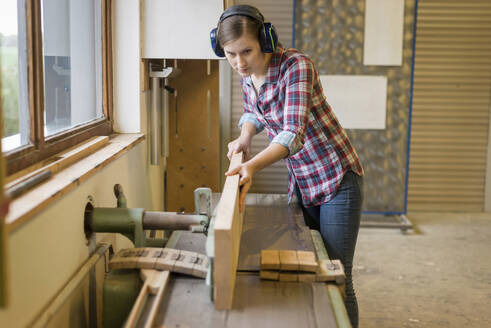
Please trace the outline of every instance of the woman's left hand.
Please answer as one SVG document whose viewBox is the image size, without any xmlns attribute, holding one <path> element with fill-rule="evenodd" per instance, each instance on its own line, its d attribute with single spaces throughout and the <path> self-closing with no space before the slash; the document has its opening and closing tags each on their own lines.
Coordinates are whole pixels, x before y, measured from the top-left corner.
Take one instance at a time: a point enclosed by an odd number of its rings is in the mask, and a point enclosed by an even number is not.
<svg viewBox="0 0 491 328">
<path fill-rule="evenodd" d="M 224 175 L 231 176 L 239 173 L 240 178 L 239 183 L 240 188 L 239 207 L 240 212 L 243 212 L 245 208 L 245 199 L 246 195 L 252 184 L 252 177 L 254 173 L 253 169 L 246 163 L 244 163 L 228 170 Z"/>
</svg>

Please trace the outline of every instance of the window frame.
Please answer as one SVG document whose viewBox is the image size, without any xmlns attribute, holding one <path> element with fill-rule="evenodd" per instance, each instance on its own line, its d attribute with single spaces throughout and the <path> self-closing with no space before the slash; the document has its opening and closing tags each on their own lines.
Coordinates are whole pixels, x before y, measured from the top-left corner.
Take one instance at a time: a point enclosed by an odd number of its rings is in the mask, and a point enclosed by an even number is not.
<svg viewBox="0 0 491 328">
<path fill-rule="evenodd" d="M 104 117 L 85 124 L 78 125 L 46 138 L 44 134 L 44 79 L 42 33 L 41 18 L 41 0 L 26 0 L 26 22 L 27 60 L 28 96 L 30 123 L 30 143 L 2 154 L 6 157 L 7 176 L 43 160 L 94 136 L 103 135 L 108 135 L 112 133 L 113 107 L 112 95 L 113 91 L 112 48 L 111 0 L 101 0 L 102 36 L 102 88 L 103 110 Z"/>
</svg>

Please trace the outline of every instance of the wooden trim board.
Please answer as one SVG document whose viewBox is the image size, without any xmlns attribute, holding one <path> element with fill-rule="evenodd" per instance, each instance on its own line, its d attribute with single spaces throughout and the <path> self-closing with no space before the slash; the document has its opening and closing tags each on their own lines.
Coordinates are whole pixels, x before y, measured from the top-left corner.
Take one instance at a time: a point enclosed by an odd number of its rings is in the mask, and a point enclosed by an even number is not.
<svg viewBox="0 0 491 328">
<path fill-rule="evenodd" d="M 169 280 L 169 271 L 162 271 L 142 269 L 140 271 L 140 275 L 144 281 L 144 284 L 127 319 L 123 328 L 128 328 L 135 327 L 142 313 L 143 308 L 148 305 L 146 301 L 150 295 L 155 295 L 156 299 L 150 306 L 151 306 L 150 310 L 146 316 L 146 319 L 141 327 L 150 328 L 154 326 L 154 322 L 156 318 L 157 312 L 161 302 L 163 294 Z"/>
<path fill-rule="evenodd" d="M 217 210 L 214 226 L 214 235 L 215 251 L 213 271 L 214 297 L 215 309 L 231 309 L 232 306 L 239 252 L 243 221 L 243 213 L 239 213 L 239 174 L 226 177 L 224 186 Z M 230 164 L 230 169 L 242 163 L 243 157 L 243 153 L 233 154 Z"/>
</svg>

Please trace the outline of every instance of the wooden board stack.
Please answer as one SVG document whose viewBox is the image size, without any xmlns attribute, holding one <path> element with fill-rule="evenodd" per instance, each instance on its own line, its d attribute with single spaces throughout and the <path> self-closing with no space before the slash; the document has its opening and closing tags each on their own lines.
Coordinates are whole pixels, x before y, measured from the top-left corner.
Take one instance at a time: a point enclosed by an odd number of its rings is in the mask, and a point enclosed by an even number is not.
<svg viewBox="0 0 491 328">
<path fill-rule="evenodd" d="M 339 260 L 323 260 L 317 261 L 314 252 L 288 250 L 261 250 L 261 263 L 260 278 L 267 280 L 277 280 L 285 282 L 310 282 L 335 281 L 339 284 L 343 284 L 345 279 L 343 266 Z"/>
<path fill-rule="evenodd" d="M 207 274 L 209 266 L 209 261 L 207 256 L 198 253 L 169 248 L 155 248 L 147 247 L 143 248 L 124 249 L 114 255 L 109 264 L 110 269 L 147 269 L 164 270 L 181 273 L 201 278 L 205 278 Z"/>
</svg>

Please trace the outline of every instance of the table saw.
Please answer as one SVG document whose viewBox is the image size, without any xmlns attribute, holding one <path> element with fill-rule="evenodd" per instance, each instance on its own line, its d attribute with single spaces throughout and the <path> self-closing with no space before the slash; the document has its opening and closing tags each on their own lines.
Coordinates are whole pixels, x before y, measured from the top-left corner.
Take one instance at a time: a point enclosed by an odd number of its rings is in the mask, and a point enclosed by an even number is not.
<svg viewBox="0 0 491 328">
<path fill-rule="evenodd" d="M 210 287 L 206 285 L 204 280 L 185 275 L 172 273 L 167 283 L 153 320 L 153 326 L 164 327 L 320 327 L 350 327 L 349 322 L 342 298 L 342 287 L 332 283 L 311 283 L 268 281 L 259 279 L 260 261 L 260 252 L 264 249 L 285 249 L 315 251 L 318 258 L 327 257 L 319 233 L 310 231 L 304 224 L 301 209 L 296 205 L 287 205 L 286 195 L 267 195 L 249 194 L 247 200 L 247 204 L 243 222 L 239 256 L 232 309 L 228 310 L 216 310 L 210 295 Z M 165 246 L 170 248 L 206 254 L 206 235 L 183 231 L 174 231 Z M 144 327 L 152 301 L 151 296 L 139 314 L 140 318 L 134 326 Z M 214 201 L 218 201 L 219 195 L 214 194 Z"/>
</svg>

